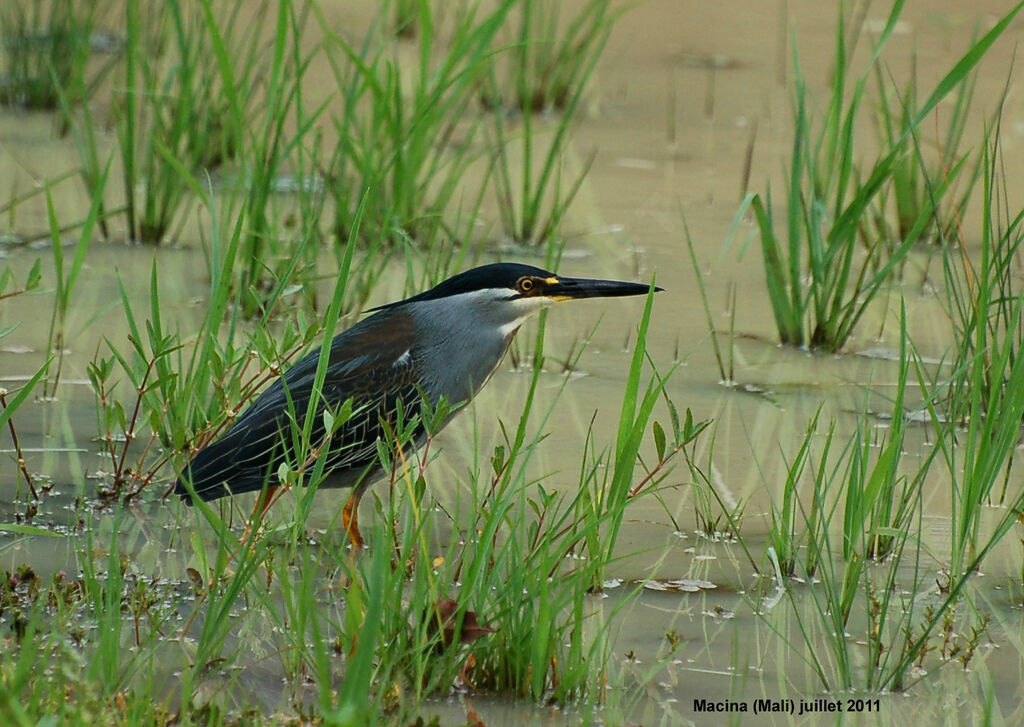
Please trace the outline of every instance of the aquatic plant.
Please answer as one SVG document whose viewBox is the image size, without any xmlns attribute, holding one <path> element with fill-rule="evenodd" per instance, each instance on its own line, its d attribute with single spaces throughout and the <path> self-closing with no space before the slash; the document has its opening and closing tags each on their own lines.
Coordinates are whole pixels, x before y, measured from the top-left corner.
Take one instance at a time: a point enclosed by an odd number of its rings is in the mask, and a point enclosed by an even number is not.
<svg viewBox="0 0 1024 727">
<path fill-rule="evenodd" d="M 1017 263 L 1024 237 L 1024 212 L 1011 210 L 1001 159 L 1000 129 L 998 125 L 988 133 L 982 152 L 982 221 L 979 242 L 980 256 L 974 259 L 962 234 L 957 235 L 942 256 L 947 309 L 954 329 L 954 346 L 950 357 L 951 373 L 943 380 L 935 379 L 932 385 L 941 386 L 946 395 L 942 409 L 945 416 L 954 421 L 966 421 L 973 397 L 978 396 L 982 411 L 987 413 L 991 396 L 1001 397 L 1009 374 L 1005 368 L 1019 356 L 1024 340 L 1020 327 L 1014 323 L 1016 307 L 1024 291 L 1018 282 Z"/>
<path fill-rule="evenodd" d="M 562 186 L 569 132 L 577 122 L 575 113 L 583 92 L 581 86 L 562 114 L 542 125 L 529 114 L 521 115 L 516 133 L 511 131 L 504 110 L 497 106 L 491 114 L 490 140 L 494 190 L 497 197 L 499 216 L 503 233 L 515 244 L 540 247 L 549 243 L 560 243 L 558 236 L 566 214 L 577 194 L 596 156 L 593 151 L 572 176 L 567 189 Z M 539 146 L 541 150 L 539 174 L 536 170 L 535 149 Z"/>
<path fill-rule="evenodd" d="M 289 113 L 294 99 L 294 87 L 303 67 L 286 48 L 303 16 L 290 2 L 281 3 L 275 16 L 274 42 L 268 49 L 263 36 L 269 5 L 263 1 L 254 9 L 240 0 L 216 11 L 209 0 L 203 0 L 195 7 L 176 1 L 165 3 L 132 3 L 127 12 L 123 76 L 112 110 L 124 180 L 129 238 L 154 245 L 174 236 L 174 229 L 193 202 L 187 176 L 214 172 L 243 154 L 264 154 L 257 160 L 273 172 L 281 162 L 280 118 Z M 254 113 L 260 100 L 262 113 Z"/>
<path fill-rule="evenodd" d="M 60 381 L 65 351 L 64 337 L 66 328 L 67 314 L 71 304 L 72 295 L 84 265 L 86 255 L 92 241 L 94 230 L 99 223 L 102 199 L 94 197 L 88 214 L 81 226 L 77 239 L 74 244 L 74 254 L 69 265 L 65 266 L 64 247 L 61 227 L 51 194 L 46 188 L 46 197 L 51 239 L 51 249 L 53 257 L 55 278 L 54 282 L 55 298 L 50 321 L 48 336 L 48 349 L 56 359 L 57 365 L 55 371 L 50 372 L 44 386 L 44 397 L 54 397 Z M 104 179 L 109 170 L 109 166 L 104 172 Z"/>
<path fill-rule="evenodd" d="M 559 113 L 569 112 L 576 103 L 572 99 L 581 93 L 588 83 L 596 63 L 618 18 L 629 8 L 630 4 L 611 0 L 588 0 L 581 5 L 571 8 L 556 0 L 519 0 L 519 24 L 514 40 L 508 47 L 503 62 L 507 71 L 505 82 L 482 98 L 486 107 L 499 106 L 505 109 L 514 108 L 525 114 L 553 111 Z"/>
<path fill-rule="evenodd" d="M 466 229 L 452 228 L 450 216 L 464 191 L 462 185 L 468 169 L 479 155 L 473 148 L 478 125 L 472 107 L 476 87 L 485 71 L 493 40 L 513 2 L 504 2 L 485 12 L 477 3 L 469 7 L 446 37 L 441 37 L 435 25 L 434 8 L 420 2 L 407 22 L 416 27 L 417 65 L 411 69 L 399 61 L 395 49 L 379 36 L 384 21 L 380 16 L 359 45 L 346 40 L 322 15 L 319 21 L 327 39 L 324 49 L 339 90 L 340 110 L 330 112 L 338 139 L 325 169 L 334 218 L 332 228 L 338 240 L 347 240 L 359 205 L 364 207 L 361 240 L 366 247 L 394 247 L 408 242 L 424 250 L 445 244 L 444 235 L 466 245 L 487 179 L 474 181 L 480 191 L 472 192 Z"/>
<path fill-rule="evenodd" d="M 771 539 L 766 556 L 785 591 L 799 634 L 793 642 L 776 624 L 774 615 L 757 608 L 764 619 L 810 667 L 825 689 L 906 689 L 957 652 L 968 660 L 987 623 L 971 602 L 969 583 L 983 560 L 1011 530 L 1024 503 L 1023 492 L 1009 493 L 1010 507 L 983 533 L 979 516 L 1011 458 L 1024 410 L 1024 362 L 1019 358 L 1009 365 L 1005 348 L 994 354 L 1009 376 L 1005 392 L 987 394 L 999 398 L 998 416 L 983 416 L 983 393 L 972 398 L 971 422 L 965 433 L 937 411 L 942 388 L 929 386 L 925 368 L 909 342 L 903 311 L 898 379 L 887 431 L 881 434 L 863 422 L 844 446 L 831 426 L 819 446 L 818 415 L 810 423 L 797 456 L 789 465 L 782 505 L 773 505 Z M 923 538 L 925 480 L 937 461 L 945 462 L 952 519 L 949 560 L 938 580 L 933 573 L 934 562 Z M 935 433 L 935 442 L 907 472 L 904 438 L 908 420 L 922 418 Z M 910 406 L 903 397 L 910 379 L 920 387 L 923 401 Z M 810 492 L 797 497 L 797 487 L 809 480 Z M 860 655 L 862 642 L 867 648 L 866 659 Z"/>
<path fill-rule="evenodd" d="M 86 102 L 96 83 L 86 80 L 86 67 L 91 53 L 92 33 L 101 5 L 95 0 L 76 2 L 72 0 L 29 0 L 22 3 L 6 3 L 0 11 L 0 103 L 32 110 L 54 110 L 59 108 L 59 94 L 72 94 L 75 102 Z"/>
<path fill-rule="evenodd" d="M 557 238 L 566 214 L 578 192 L 596 156 L 596 150 L 580 163 L 567 183 L 563 182 L 570 133 L 577 123 L 585 93 L 615 21 L 624 8 L 612 9 L 609 0 L 589 1 L 568 25 L 565 37 L 556 39 L 560 4 L 528 0 L 523 3 L 518 43 L 511 47 L 512 58 L 493 57 L 490 73 L 481 87 L 484 106 L 490 110 L 490 150 L 494 172 L 493 180 L 503 234 L 516 244 L 541 246 Z M 516 130 L 511 129 L 498 67 L 505 60 L 512 70 L 511 85 L 521 111 Z M 544 122 L 533 112 L 546 110 L 552 106 L 559 112 Z"/>
<path fill-rule="evenodd" d="M 961 217 L 969 202 L 982 170 L 980 155 L 975 154 L 973 165 L 971 150 L 964 148 L 964 134 L 977 80 L 976 68 L 955 86 L 948 112 L 942 118 L 944 129 L 941 137 L 933 140 L 938 160 L 926 157 L 921 130 L 913 125 L 919 99 L 916 58 L 915 54 L 909 79 L 901 90 L 889 89 L 881 64 L 874 65 L 877 84 L 876 130 L 883 149 L 902 149 L 894 158 L 889 182 L 880 193 L 869 215 L 873 229 L 868 234 L 882 241 L 889 250 L 895 250 L 908 238 L 947 245 L 956 238 Z"/>
<path fill-rule="evenodd" d="M 861 242 L 861 219 L 891 179 L 895 163 L 905 152 L 905 141 L 943 99 L 970 80 L 969 74 L 1021 9 L 1019 4 L 967 50 L 902 128 L 903 136 L 886 149 L 870 169 L 861 173 L 856 166 L 854 129 L 869 74 L 860 75 L 847 99 L 847 76 L 850 56 L 841 9 L 836 34 L 830 104 L 820 130 L 816 130 L 799 61 L 795 54 L 795 125 L 786 196 L 784 237 L 777 232 L 771 193 L 748 195 L 741 206 L 738 218 L 751 206 L 756 217 L 769 297 L 781 343 L 838 352 L 892 272 L 915 243 L 930 219 L 926 213 L 895 249 L 885 250 L 877 240 L 868 245 L 866 259 L 857 264 L 855 256 Z M 902 1 L 894 3 L 883 31 L 872 48 L 872 64 L 876 63 L 904 7 Z"/>
</svg>

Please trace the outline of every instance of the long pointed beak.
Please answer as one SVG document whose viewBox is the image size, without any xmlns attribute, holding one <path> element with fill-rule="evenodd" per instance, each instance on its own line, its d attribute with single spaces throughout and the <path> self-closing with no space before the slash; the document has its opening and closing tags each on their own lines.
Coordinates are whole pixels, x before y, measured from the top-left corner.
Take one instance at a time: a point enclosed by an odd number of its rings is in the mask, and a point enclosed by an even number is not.
<svg viewBox="0 0 1024 727">
<path fill-rule="evenodd" d="M 617 297 L 641 295 L 646 295 L 650 289 L 650 284 L 609 280 L 577 278 L 556 277 L 548 279 L 539 294 L 559 301 L 596 297 Z M 662 291 L 661 287 L 655 286 L 655 292 Z"/>
</svg>

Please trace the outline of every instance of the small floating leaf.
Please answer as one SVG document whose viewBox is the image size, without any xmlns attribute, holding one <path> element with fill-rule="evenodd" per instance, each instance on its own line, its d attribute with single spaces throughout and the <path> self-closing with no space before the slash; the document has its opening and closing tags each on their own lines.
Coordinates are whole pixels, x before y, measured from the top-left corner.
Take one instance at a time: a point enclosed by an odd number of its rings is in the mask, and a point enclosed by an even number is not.
<svg viewBox="0 0 1024 727">
<path fill-rule="evenodd" d="M 681 579 L 652 579 L 641 582 L 644 589 L 655 591 L 664 592 L 698 592 L 702 590 L 710 590 L 716 588 L 716 584 L 709 581 L 698 579 L 683 578 Z"/>
</svg>

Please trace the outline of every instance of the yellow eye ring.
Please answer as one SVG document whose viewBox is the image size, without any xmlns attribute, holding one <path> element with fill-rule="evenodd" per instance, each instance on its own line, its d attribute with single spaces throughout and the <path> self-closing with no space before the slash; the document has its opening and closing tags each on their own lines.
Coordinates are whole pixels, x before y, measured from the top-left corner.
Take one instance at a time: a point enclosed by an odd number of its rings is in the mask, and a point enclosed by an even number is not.
<svg viewBox="0 0 1024 727">
<path fill-rule="evenodd" d="M 519 280 L 518 285 L 519 290 L 524 293 L 530 292 L 534 287 L 534 281 L 529 278 L 523 278 Z"/>
</svg>

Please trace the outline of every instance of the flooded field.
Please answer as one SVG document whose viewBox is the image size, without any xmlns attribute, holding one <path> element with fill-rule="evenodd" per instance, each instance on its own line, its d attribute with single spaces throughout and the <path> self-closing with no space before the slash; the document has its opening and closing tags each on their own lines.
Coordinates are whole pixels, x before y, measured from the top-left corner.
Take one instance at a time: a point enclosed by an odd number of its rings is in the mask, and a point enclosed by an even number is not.
<svg viewBox="0 0 1024 727">
<path fill-rule="evenodd" d="M 517 49 L 548 46 L 552 13 L 544 3 L 292 3 L 200 2 L 154 25 L 149 4 L 91 12 L 83 65 L 96 87 L 52 110 L 0 107 L 0 318 L 0 675 L 2 724 L 34 724 L 51 713 L 63 724 L 903 724 L 1020 724 L 1023 720 L 1021 418 L 1024 414 L 1020 265 L 1024 112 L 1013 60 L 1024 22 L 989 0 L 850 7 L 840 27 L 836 9 L 805 1 L 704 3 L 564 3 L 559 27 L 604 7 L 567 92 L 531 96 Z M 359 517 L 369 548 L 352 550 L 340 517 L 350 492 L 291 487 L 257 524 L 252 494 L 190 507 L 168 492 L 184 466 L 282 370 L 319 344 L 324 324 L 341 332 L 376 307 L 418 293 L 467 268 L 497 261 L 517 261 L 571 276 L 653 282 L 665 291 L 645 297 L 564 302 L 525 323 L 492 379 L 452 422 L 365 494 Z M 773 297 L 766 215 L 786 248 L 798 228 L 828 251 L 814 268 L 804 244 Z M 213 90 L 184 110 L 172 106 L 174 54 L 187 50 Z M 846 335 L 824 341 L 816 286 L 839 292 L 820 311 L 857 311 Z M 276 473 L 294 485 L 315 479 L 317 450 L 307 442 L 306 457 Z M 217 162 L 193 159 L 189 128 L 206 139 L 225 134 Z M 784 346 L 785 305 L 802 296 L 796 341 Z M 940 211 L 904 212 L 903 193 Z M 18 13 L 0 14 L 8 38 Z M 168 225 L 149 211 L 167 203 Z M 454 626 L 438 614 L 455 603 Z"/>
</svg>

